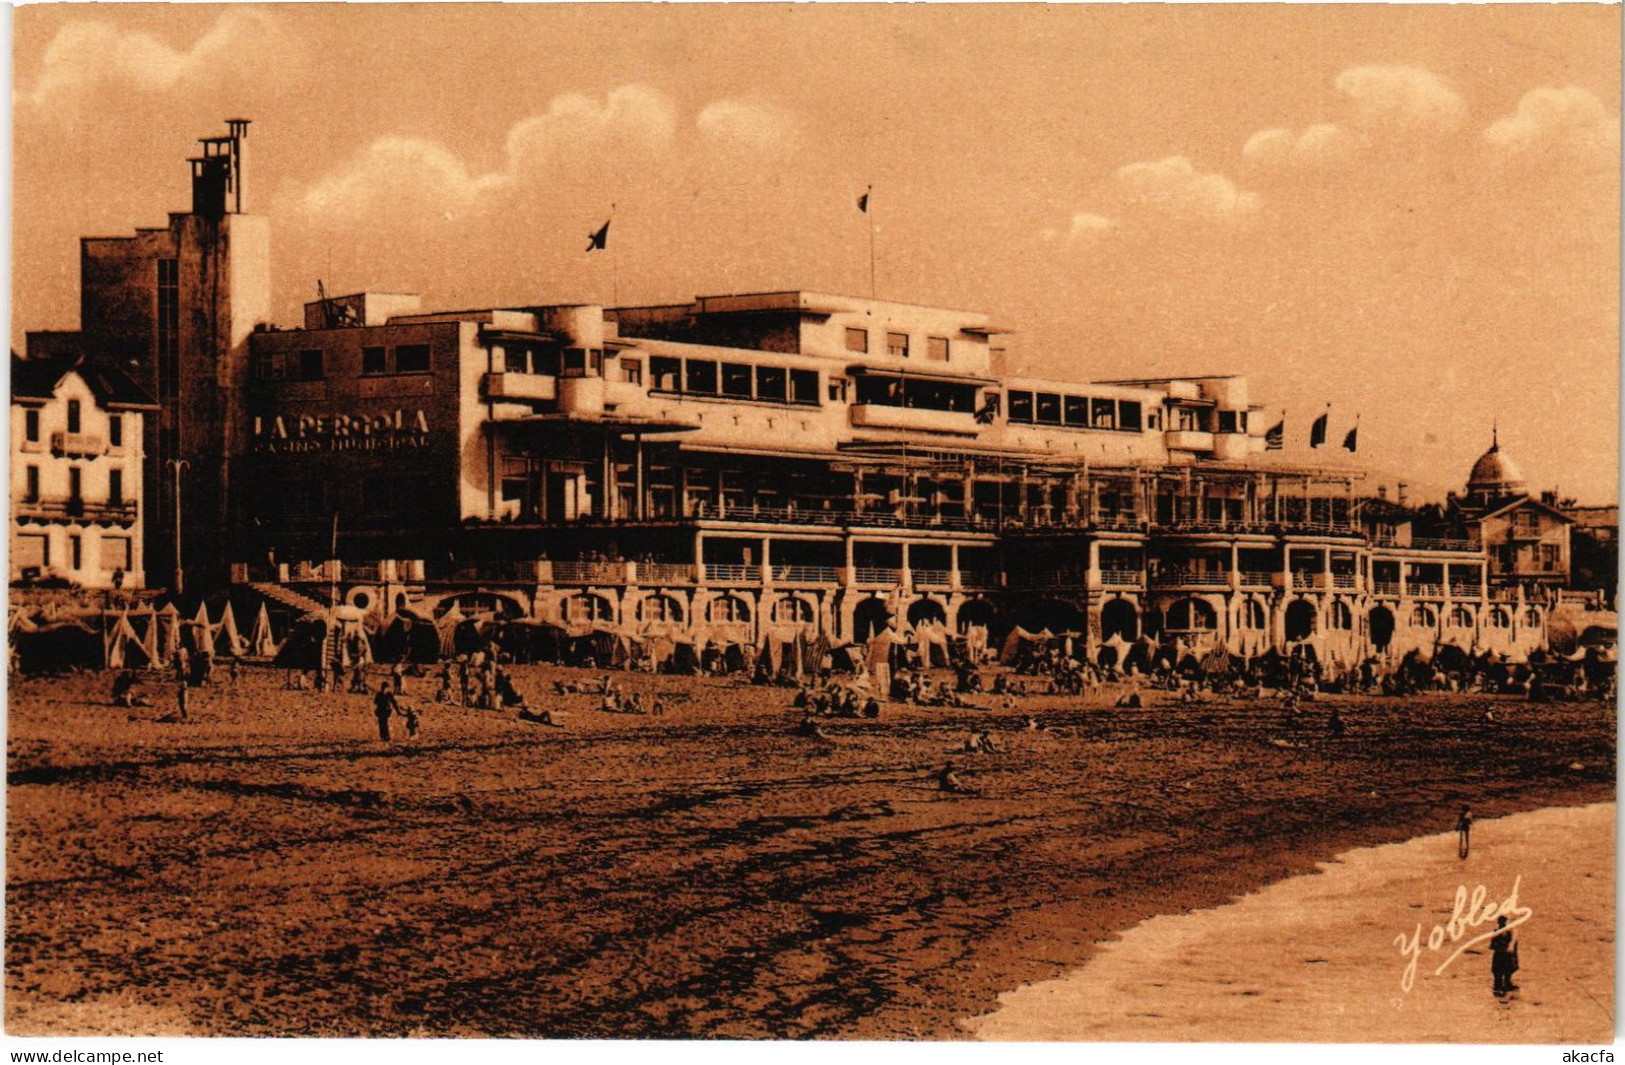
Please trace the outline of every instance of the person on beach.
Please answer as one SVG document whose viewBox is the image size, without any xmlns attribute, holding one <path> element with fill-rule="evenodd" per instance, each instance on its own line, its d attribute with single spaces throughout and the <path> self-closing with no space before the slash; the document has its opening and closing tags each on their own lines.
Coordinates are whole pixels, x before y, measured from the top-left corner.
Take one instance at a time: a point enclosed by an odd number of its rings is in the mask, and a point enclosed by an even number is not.
<svg viewBox="0 0 1625 1065">
<path fill-rule="evenodd" d="M 177 712 L 179 721 L 186 723 L 189 719 L 189 685 L 184 677 L 177 683 Z"/>
<path fill-rule="evenodd" d="M 1458 833 L 1458 858 L 1465 860 L 1469 853 L 1470 831 L 1474 820 L 1469 806 L 1464 804 L 1458 817 L 1456 829 Z"/>
<path fill-rule="evenodd" d="M 939 790 L 951 793 L 964 793 L 967 789 L 955 771 L 954 763 L 950 760 L 938 774 L 938 780 Z"/>
<path fill-rule="evenodd" d="M 1491 938 L 1493 991 L 1497 996 L 1502 995 L 1518 989 L 1512 982 L 1512 975 L 1519 970 L 1518 947 L 1516 933 L 1506 929 L 1507 921 L 1506 916 L 1500 916 L 1497 921 L 1498 934 Z"/>
<path fill-rule="evenodd" d="M 391 740 L 389 721 L 397 708 L 397 703 L 388 681 L 381 683 L 375 697 L 375 714 L 378 726 L 380 739 L 387 742 Z"/>
<path fill-rule="evenodd" d="M 1346 733 L 1346 725 L 1334 706 L 1328 721 L 1328 727 L 1329 731 L 1334 738 L 1342 738 Z"/>
</svg>

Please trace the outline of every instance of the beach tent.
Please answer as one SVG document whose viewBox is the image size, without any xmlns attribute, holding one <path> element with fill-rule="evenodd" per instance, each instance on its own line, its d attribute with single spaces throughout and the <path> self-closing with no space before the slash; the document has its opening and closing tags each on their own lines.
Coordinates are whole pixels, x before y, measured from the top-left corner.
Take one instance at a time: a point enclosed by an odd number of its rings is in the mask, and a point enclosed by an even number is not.
<svg viewBox="0 0 1625 1065">
<path fill-rule="evenodd" d="M 127 610 L 119 614 L 103 614 L 104 630 L 104 663 L 108 669 L 143 668 L 152 665 L 152 653 L 131 622 Z"/>
<path fill-rule="evenodd" d="M 157 660 L 159 664 L 167 664 L 173 660 L 182 644 L 182 630 L 183 624 L 178 611 L 173 602 L 168 602 L 154 615 L 157 626 Z"/>
<path fill-rule="evenodd" d="M 429 663 L 439 660 L 442 648 L 440 633 L 434 622 L 402 610 L 396 613 L 375 638 L 374 652 L 381 661 Z"/>
<path fill-rule="evenodd" d="M 183 625 L 182 638 L 189 651 L 196 652 L 212 649 L 213 639 L 213 627 L 210 620 L 205 602 L 200 601 L 197 611 L 190 621 Z"/>
<path fill-rule="evenodd" d="M 240 656 L 247 652 L 248 644 L 239 631 L 232 606 L 228 599 L 219 621 L 214 627 L 212 633 L 212 646 L 216 654 L 227 656 Z"/>
<path fill-rule="evenodd" d="M 978 624 L 972 624 L 967 627 L 965 635 L 967 656 L 972 663 L 980 663 L 986 654 L 988 647 L 989 634 L 986 626 Z"/>
<path fill-rule="evenodd" d="M 930 668 L 934 665 L 946 667 L 949 663 L 949 637 L 945 626 L 937 622 L 926 622 L 916 627 L 915 634 L 922 668 Z"/>
<path fill-rule="evenodd" d="M 64 621 L 37 626 L 31 630 L 20 628 L 11 635 L 19 672 L 36 674 L 48 674 L 80 669 L 97 669 L 103 664 L 105 650 L 101 634 L 78 621 Z"/>
<path fill-rule="evenodd" d="M 253 656 L 269 658 L 275 655 L 277 647 L 274 639 L 267 607 L 262 602 L 248 640 L 248 653 Z"/>
</svg>

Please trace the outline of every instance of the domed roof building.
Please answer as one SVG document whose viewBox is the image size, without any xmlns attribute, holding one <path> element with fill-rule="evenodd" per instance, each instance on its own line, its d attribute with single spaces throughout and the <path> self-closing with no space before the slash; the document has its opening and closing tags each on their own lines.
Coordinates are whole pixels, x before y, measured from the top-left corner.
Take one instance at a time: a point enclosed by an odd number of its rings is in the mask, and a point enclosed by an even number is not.
<svg viewBox="0 0 1625 1065">
<path fill-rule="evenodd" d="M 1453 521 L 1469 538 L 1482 543 L 1488 555 L 1490 584 L 1561 585 L 1567 582 L 1571 560 L 1570 528 L 1574 521 L 1555 507 L 1555 501 L 1531 496 L 1525 478 L 1515 461 L 1499 447 L 1498 434 L 1492 430 L 1492 446 L 1475 461 L 1468 478 L 1466 495 L 1454 501 Z"/>
<path fill-rule="evenodd" d="M 1492 431 L 1492 445 L 1474 464 L 1467 483 L 1467 501 L 1469 505 L 1487 506 L 1495 501 L 1527 495 L 1527 483 L 1518 466 L 1510 456 L 1500 450 L 1498 442 L 1498 433 Z"/>
</svg>

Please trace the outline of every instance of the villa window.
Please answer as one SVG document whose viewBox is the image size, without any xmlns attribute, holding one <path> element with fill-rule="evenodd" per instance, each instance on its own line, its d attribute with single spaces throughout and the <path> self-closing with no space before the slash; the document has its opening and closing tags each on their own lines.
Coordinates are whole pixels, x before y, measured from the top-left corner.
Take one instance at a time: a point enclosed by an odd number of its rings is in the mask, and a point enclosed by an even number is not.
<svg viewBox="0 0 1625 1065">
<path fill-rule="evenodd" d="M 909 354 L 909 338 L 907 334 L 899 333 L 887 333 L 887 340 L 888 355 L 895 358 L 907 358 Z"/>
<path fill-rule="evenodd" d="M 859 353 L 868 353 L 868 331 L 862 328 L 848 327 L 845 331 L 845 346 L 848 351 Z"/>
</svg>

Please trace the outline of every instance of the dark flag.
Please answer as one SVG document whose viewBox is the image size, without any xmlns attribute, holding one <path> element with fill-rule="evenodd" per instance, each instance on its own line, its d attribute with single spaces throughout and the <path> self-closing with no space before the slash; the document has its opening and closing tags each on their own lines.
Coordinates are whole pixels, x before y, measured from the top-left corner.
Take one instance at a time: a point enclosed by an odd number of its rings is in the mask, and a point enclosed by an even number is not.
<svg viewBox="0 0 1625 1065">
<path fill-rule="evenodd" d="M 604 250 L 607 246 L 607 235 L 611 222 L 607 220 L 600 228 L 589 237 L 589 246 L 585 249 L 588 253 L 593 250 Z"/>
<path fill-rule="evenodd" d="M 861 213 L 867 213 L 870 195 L 867 191 L 857 199 L 857 206 Z"/>
<path fill-rule="evenodd" d="M 1350 429 L 1346 435 L 1342 446 L 1346 450 L 1352 453 L 1357 451 L 1357 441 L 1358 425 Z"/>
<path fill-rule="evenodd" d="M 1266 450 L 1284 450 L 1284 418 L 1265 434 Z"/>
<path fill-rule="evenodd" d="M 1313 422 L 1310 437 L 1310 448 L 1320 448 L 1326 442 L 1329 412 L 1321 415 Z"/>
</svg>

